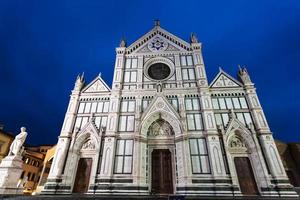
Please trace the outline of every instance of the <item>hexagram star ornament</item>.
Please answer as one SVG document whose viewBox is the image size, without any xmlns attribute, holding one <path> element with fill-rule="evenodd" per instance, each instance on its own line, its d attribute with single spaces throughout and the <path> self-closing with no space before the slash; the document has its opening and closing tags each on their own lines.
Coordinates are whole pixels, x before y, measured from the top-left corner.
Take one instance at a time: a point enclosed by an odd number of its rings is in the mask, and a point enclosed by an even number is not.
<svg viewBox="0 0 300 200">
<path fill-rule="evenodd" d="M 168 44 L 168 43 L 161 38 L 160 37 L 156 37 L 152 39 L 153 40 L 148 43 L 148 47 L 150 50 L 156 52 L 154 51 L 158 51 L 165 50 L 167 48 Z"/>
</svg>

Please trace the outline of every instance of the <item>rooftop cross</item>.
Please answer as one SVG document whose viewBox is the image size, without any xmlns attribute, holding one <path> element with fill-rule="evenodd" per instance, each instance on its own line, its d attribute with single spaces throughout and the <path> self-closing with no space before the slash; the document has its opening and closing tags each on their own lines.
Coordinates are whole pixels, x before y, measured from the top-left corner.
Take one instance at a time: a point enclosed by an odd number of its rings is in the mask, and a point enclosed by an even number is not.
<svg viewBox="0 0 300 200">
<path fill-rule="evenodd" d="M 157 19 L 153 22 L 155 22 L 155 26 L 160 26 L 160 20 Z"/>
</svg>

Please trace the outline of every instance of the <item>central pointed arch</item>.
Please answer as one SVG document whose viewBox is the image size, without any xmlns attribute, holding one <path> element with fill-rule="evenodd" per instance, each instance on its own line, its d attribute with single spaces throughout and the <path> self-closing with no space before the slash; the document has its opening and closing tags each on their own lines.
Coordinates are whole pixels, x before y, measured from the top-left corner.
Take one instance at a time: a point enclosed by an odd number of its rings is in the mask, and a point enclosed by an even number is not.
<svg viewBox="0 0 300 200">
<path fill-rule="evenodd" d="M 172 128 L 175 136 L 182 134 L 182 130 L 181 124 L 178 113 L 177 112 L 168 101 L 164 96 L 160 95 L 153 99 L 153 100 L 146 110 L 143 114 L 142 117 L 142 121 L 140 125 L 140 131 L 141 135 L 147 137 L 147 133 L 149 129 L 149 128 L 156 120 L 161 119 L 166 121 Z"/>
<path fill-rule="evenodd" d="M 150 137 L 165 136 L 172 136 L 174 135 L 174 131 L 172 127 L 168 122 L 161 118 L 159 118 L 150 125 L 147 135 Z"/>
<path fill-rule="evenodd" d="M 159 120 L 163 120 L 170 125 L 175 136 L 178 135 L 180 135 L 182 133 L 182 129 L 180 123 L 180 122 L 176 117 L 165 111 L 161 110 L 160 110 L 153 113 L 144 119 L 141 124 L 141 135 L 146 137 L 148 136 L 148 132 L 150 127 L 154 122 Z"/>
</svg>

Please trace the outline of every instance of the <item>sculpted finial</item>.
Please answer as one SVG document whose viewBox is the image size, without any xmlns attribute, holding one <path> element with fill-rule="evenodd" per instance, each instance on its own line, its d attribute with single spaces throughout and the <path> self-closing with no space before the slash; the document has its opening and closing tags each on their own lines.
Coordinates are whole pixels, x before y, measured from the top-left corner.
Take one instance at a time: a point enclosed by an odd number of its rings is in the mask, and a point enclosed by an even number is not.
<svg viewBox="0 0 300 200">
<path fill-rule="evenodd" d="M 248 73 L 246 67 L 242 67 L 239 65 L 238 64 L 239 70 L 238 75 L 242 81 L 244 85 L 248 84 L 252 84 L 252 82 Z"/>
<path fill-rule="evenodd" d="M 190 39 L 191 43 L 198 43 L 198 39 L 195 33 L 191 33 Z"/>
<path fill-rule="evenodd" d="M 81 90 L 82 86 L 83 88 L 84 82 L 84 71 L 82 74 L 77 76 L 74 88 L 74 90 Z"/>
<path fill-rule="evenodd" d="M 123 37 L 120 42 L 120 45 L 118 46 L 122 47 L 126 47 L 127 44 L 125 39 Z"/>
</svg>

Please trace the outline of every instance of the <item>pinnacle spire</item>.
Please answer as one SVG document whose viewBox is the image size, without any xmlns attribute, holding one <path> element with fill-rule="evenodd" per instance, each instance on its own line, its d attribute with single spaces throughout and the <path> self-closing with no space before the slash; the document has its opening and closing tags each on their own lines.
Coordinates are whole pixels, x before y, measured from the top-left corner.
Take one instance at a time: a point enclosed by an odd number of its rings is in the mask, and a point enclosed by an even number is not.
<svg viewBox="0 0 300 200">
<path fill-rule="evenodd" d="M 83 88 L 84 82 L 84 72 L 80 75 L 79 73 L 77 76 L 74 88 L 74 90 L 81 90 L 82 86 Z"/>
<path fill-rule="evenodd" d="M 84 72 L 82 72 L 81 77 L 80 76 L 82 83 L 84 80 Z"/>
<path fill-rule="evenodd" d="M 125 38 L 123 36 L 120 42 L 120 45 L 118 46 L 122 47 L 126 47 L 127 44 Z"/>
<path fill-rule="evenodd" d="M 193 43 L 198 43 L 198 39 L 195 33 L 192 32 L 190 38 L 190 42 Z"/>
</svg>

